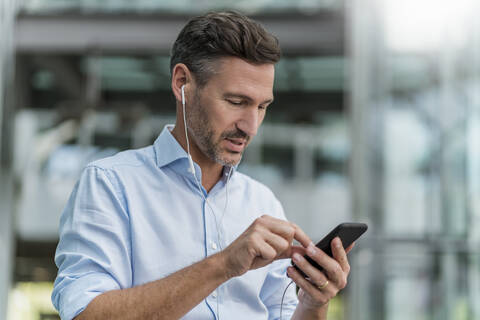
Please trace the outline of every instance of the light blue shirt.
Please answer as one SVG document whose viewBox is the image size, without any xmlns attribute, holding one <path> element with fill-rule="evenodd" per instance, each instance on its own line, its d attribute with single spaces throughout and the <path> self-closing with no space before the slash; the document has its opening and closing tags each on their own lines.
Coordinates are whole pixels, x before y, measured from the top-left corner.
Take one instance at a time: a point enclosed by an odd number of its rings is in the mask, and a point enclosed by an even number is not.
<svg viewBox="0 0 480 320">
<path fill-rule="evenodd" d="M 63 319 L 71 319 L 83 311 L 92 299 L 106 291 L 128 288 L 160 279 L 220 251 L 236 239 L 255 219 L 264 213 L 285 220 L 282 206 L 269 189 L 260 183 L 234 170 L 228 179 L 228 170 L 224 167 L 224 175 L 208 194 L 201 186 L 202 196 L 193 176 L 188 170 L 189 165 L 187 154 L 172 135 L 167 125 L 152 146 L 137 150 L 130 150 L 89 164 L 84 170 L 70 197 L 60 221 L 60 239 L 54 259 L 59 269 L 51 299 Z M 285 259 L 226 281 L 181 319 L 205 319 L 278 319 L 282 295 L 290 280 L 285 273 L 290 261 Z M 297 304 L 297 299 L 293 285 L 288 288 L 284 301 L 282 318 L 290 319 Z M 201 168 L 195 163 L 197 178 L 201 182 Z M 222 219 L 228 190 L 228 206 Z"/>
</svg>

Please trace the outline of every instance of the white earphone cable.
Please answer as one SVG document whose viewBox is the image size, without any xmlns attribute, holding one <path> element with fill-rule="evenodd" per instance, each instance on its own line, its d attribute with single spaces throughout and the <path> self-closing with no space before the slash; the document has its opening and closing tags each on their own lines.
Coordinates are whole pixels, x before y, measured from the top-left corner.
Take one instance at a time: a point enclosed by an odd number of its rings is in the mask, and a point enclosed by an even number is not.
<svg viewBox="0 0 480 320">
<path fill-rule="evenodd" d="M 189 142 L 187 126 L 186 117 L 186 107 L 184 89 L 184 85 L 182 85 L 181 89 L 183 112 L 183 117 L 188 156 L 191 168 L 191 173 L 193 174 L 196 184 L 198 190 L 201 196 L 210 209 L 214 217 L 216 228 L 217 226 L 217 241 L 219 246 L 221 250 L 223 250 L 222 241 L 221 243 L 220 236 L 221 231 L 220 227 L 222 226 L 223 220 L 228 204 L 228 186 L 233 168 L 231 165 L 227 178 L 226 187 L 226 199 L 223 212 L 222 213 L 220 221 L 220 225 L 218 224 L 217 217 L 213 208 L 208 200 L 204 195 L 202 190 L 200 186 L 200 182 L 198 181 L 194 167 L 193 161 L 191 156 Z"/>
<path fill-rule="evenodd" d="M 184 85 L 182 85 L 181 90 L 182 99 L 183 111 L 183 116 L 185 133 L 187 148 L 187 152 L 191 162 L 191 158 L 190 151 L 189 141 L 187 129 L 186 115 L 185 98 L 184 89 Z M 193 170 L 195 169 L 193 168 L 192 168 Z"/>
<path fill-rule="evenodd" d="M 293 279 L 287 286 L 284 291 L 282 297 L 280 307 L 280 315 L 279 320 L 282 320 L 283 305 L 284 301 L 285 295 L 289 287 L 292 283 L 294 283 Z"/>
<path fill-rule="evenodd" d="M 204 195 L 202 189 L 198 180 L 196 174 L 192 157 L 191 157 L 186 118 L 186 108 L 185 103 L 184 84 L 181 88 L 182 101 L 184 126 L 189 164 L 189 171 L 193 174 L 196 184 L 198 190 L 201 196 L 210 209 L 214 218 L 217 231 L 217 240 L 220 250 L 223 250 L 223 247 L 220 236 L 221 231 L 220 227 L 222 226 L 224 216 L 227 209 L 228 203 L 228 186 L 233 168 L 231 165 L 227 178 L 226 187 L 226 198 L 224 208 L 221 217 L 219 226 L 215 212 L 215 211 L 208 200 Z M 220 320 L 219 303 L 217 298 L 216 310 L 218 319 Z"/>
</svg>

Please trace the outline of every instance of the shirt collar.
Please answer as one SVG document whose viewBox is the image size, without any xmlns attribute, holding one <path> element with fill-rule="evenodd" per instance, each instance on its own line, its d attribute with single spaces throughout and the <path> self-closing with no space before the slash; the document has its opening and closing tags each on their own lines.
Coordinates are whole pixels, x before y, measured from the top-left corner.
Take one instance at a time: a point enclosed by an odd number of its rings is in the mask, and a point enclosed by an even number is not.
<svg viewBox="0 0 480 320">
<path fill-rule="evenodd" d="M 185 171 L 186 173 L 189 165 L 187 152 L 186 152 L 172 134 L 171 131 L 175 125 L 169 124 L 164 127 L 162 131 L 154 143 L 154 150 L 155 150 L 157 166 L 161 168 L 170 164 L 178 160 L 185 159 L 179 162 L 183 163 L 182 167 L 185 166 Z M 231 167 L 224 166 L 223 173 L 224 173 L 224 177 L 228 177 L 229 172 Z M 238 164 L 233 167 L 230 176 L 237 170 Z M 195 163 L 194 163 L 196 171 L 199 172 L 200 170 L 199 166 Z"/>
<path fill-rule="evenodd" d="M 154 143 L 154 147 L 156 155 L 157 166 L 160 168 L 165 166 L 179 159 L 185 158 L 187 161 L 188 157 L 186 152 L 171 133 L 174 126 L 171 124 L 165 126 L 160 134 Z"/>
</svg>

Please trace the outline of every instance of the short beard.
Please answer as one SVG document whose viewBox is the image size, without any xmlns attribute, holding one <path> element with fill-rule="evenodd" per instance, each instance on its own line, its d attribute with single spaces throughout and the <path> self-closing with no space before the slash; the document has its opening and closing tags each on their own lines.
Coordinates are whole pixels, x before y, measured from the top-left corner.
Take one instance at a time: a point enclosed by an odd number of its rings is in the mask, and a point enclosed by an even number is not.
<svg viewBox="0 0 480 320">
<path fill-rule="evenodd" d="M 250 137 L 242 131 L 237 129 L 229 131 L 223 132 L 220 137 L 219 141 L 213 141 L 214 137 L 214 130 L 212 129 L 212 125 L 204 106 L 200 102 L 200 97 L 199 88 L 195 92 L 194 102 L 190 104 L 190 109 L 186 116 L 188 130 L 194 134 L 189 136 L 193 139 L 200 150 L 205 155 L 211 160 L 224 166 L 233 166 L 239 163 L 243 154 L 240 154 L 240 159 L 237 161 L 229 161 L 221 157 L 221 151 L 220 143 L 226 138 L 244 138 L 248 144 Z"/>
</svg>

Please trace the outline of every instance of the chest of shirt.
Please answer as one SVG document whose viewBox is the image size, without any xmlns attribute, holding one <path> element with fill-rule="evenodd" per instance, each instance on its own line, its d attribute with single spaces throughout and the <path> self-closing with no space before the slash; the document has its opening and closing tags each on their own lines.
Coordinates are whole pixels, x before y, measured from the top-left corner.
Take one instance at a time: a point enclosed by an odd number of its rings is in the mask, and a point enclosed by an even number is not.
<svg viewBox="0 0 480 320">
<path fill-rule="evenodd" d="M 155 179 L 140 176 L 142 183 L 137 182 L 134 189 L 128 189 L 124 191 L 130 219 L 132 278 L 134 286 L 159 279 L 201 260 L 208 256 L 218 252 L 227 246 L 239 236 L 259 216 L 269 210 L 262 202 L 256 201 L 243 190 L 241 186 L 234 184 L 228 186 L 228 203 L 227 200 L 227 188 L 223 187 L 207 196 L 208 203 L 196 188 L 189 181 L 178 175 L 168 175 Z M 263 272 L 252 273 L 249 277 L 263 277 Z"/>
</svg>

